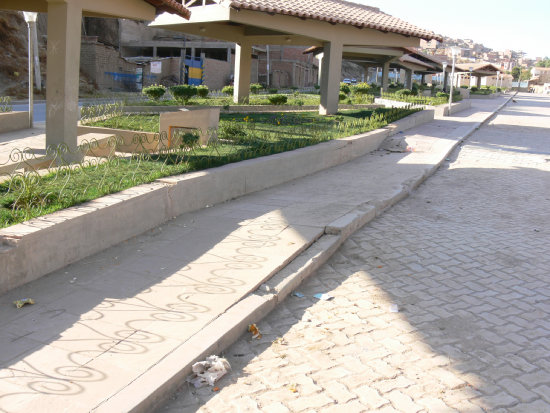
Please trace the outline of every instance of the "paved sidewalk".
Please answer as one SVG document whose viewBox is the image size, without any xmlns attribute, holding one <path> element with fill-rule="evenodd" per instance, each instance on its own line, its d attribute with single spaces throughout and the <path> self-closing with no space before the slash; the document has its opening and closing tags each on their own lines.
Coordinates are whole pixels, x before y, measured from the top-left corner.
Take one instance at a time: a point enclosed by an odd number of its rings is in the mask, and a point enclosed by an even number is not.
<svg viewBox="0 0 550 413">
<path fill-rule="evenodd" d="M 437 168 L 460 139 L 475 129 L 507 99 L 475 101 L 471 110 L 412 129 L 402 134 L 415 151 L 411 153 L 389 153 L 379 151 L 346 164 L 292 182 L 177 218 L 165 225 L 0 296 L 0 412 L 36 411 L 128 411 L 132 408 L 146 412 L 185 375 L 191 362 L 204 353 L 217 352 L 239 335 L 249 319 L 263 315 L 288 293 L 288 287 L 306 273 L 300 271 L 301 265 L 311 271 L 327 259 L 353 230 L 405 196 Z M 26 297 L 33 297 L 37 304 L 16 310 L 11 301 Z M 270 294 L 251 294 L 269 279 L 272 287 Z"/>
<path fill-rule="evenodd" d="M 550 168 L 550 98 L 523 94 L 501 111 L 490 123 L 474 133 L 438 172 L 408 198 L 352 235 L 324 266 L 297 289 L 306 297 L 289 297 L 257 325 L 264 336 L 259 341 L 246 334 L 224 352 L 233 370 L 218 382 L 219 393 L 210 388 L 190 389 L 186 386 L 160 412 L 278 412 L 452 412 L 550 412 L 550 404 Z M 315 293 L 328 293 L 336 297 L 329 302 L 313 299 Z M 399 313 L 389 311 L 392 304 L 398 305 Z"/>
</svg>

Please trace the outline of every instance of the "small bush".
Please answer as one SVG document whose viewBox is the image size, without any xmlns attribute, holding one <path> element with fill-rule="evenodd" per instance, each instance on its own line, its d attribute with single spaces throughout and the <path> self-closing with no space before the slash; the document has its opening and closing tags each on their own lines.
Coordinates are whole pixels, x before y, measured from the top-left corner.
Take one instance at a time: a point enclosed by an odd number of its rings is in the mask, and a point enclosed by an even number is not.
<svg viewBox="0 0 550 413">
<path fill-rule="evenodd" d="M 349 95 L 349 94 L 351 91 L 350 87 L 347 83 L 341 82 L 340 85 L 340 92 L 344 93 L 345 95 Z"/>
<path fill-rule="evenodd" d="M 198 144 L 199 140 L 199 134 L 195 132 L 187 132 L 180 136 L 181 141 L 180 148 L 190 148 L 194 147 Z"/>
<path fill-rule="evenodd" d="M 197 95 L 197 87 L 190 85 L 176 85 L 178 86 L 173 86 L 170 90 L 175 99 L 184 104 L 187 104 L 192 97 Z"/>
<path fill-rule="evenodd" d="M 158 101 L 159 99 L 163 97 L 166 92 L 166 87 L 165 87 L 161 85 L 151 85 L 151 86 L 143 88 L 142 93 L 148 97 L 150 99 L 154 101 Z"/>
<path fill-rule="evenodd" d="M 343 92 L 340 92 L 339 95 L 339 101 L 343 101 L 347 99 L 347 94 Z"/>
<path fill-rule="evenodd" d="M 319 90 L 320 89 L 320 85 L 316 84 L 314 84 L 314 88 L 315 90 Z"/>
<path fill-rule="evenodd" d="M 363 95 L 369 94 L 370 93 L 372 88 L 371 87 L 368 83 L 364 82 L 363 82 L 352 86 L 352 90 L 354 94 Z"/>
<path fill-rule="evenodd" d="M 13 109 L 11 102 L 11 98 L 8 96 L 0 96 L 0 112 L 11 112 Z"/>
<path fill-rule="evenodd" d="M 270 103 L 273 105 L 282 105 L 286 104 L 288 99 L 287 96 L 283 95 L 273 95 L 275 96 L 271 96 L 268 98 Z"/>
<path fill-rule="evenodd" d="M 473 92 L 474 92 L 478 91 L 478 87 L 476 86 L 471 86 L 470 90 Z"/>
<path fill-rule="evenodd" d="M 250 84 L 250 89 L 251 93 L 256 94 L 258 94 L 263 88 L 263 86 L 262 85 L 257 83 L 252 83 L 254 84 Z"/>
<path fill-rule="evenodd" d="M 408 89 L 400 89 L 402 90 L 398 90 L 396 93 L 397 96 L 408 96 L 412 95 L 412 91 Z"/>
<path fill-rule="evenodd" d="M 197 95 L 202 98 L 207 98 L 208 94 L 209 94 L 209 90 L 208 86 L 204 85 L 201 85 L 197 87 Z"/>
<path fill-rule="evenodd" d="M 271 88 L 269 89 L 268 90 L 269 94 L 276 94 L 278 91 L 279 90 L 275 88 Z"/>
<path fill-rule="evenodd" d="M 226 86 L 222 88 L 222 93 L 226 94 L 227 95 L 232 96 L 234 93 L 234 87 L 232 86 Z"/>
<path fill-rule="evenodd" d="M 465 85 L 461 85 L 460 88 L 464 89 L 468 89 L 468 86 Z"/>
<path fill-rule="evenodd" d="M 448 94 L 444 92 L 437 92 L 436 95 L 436 97 L 441 98 L 447 98 L 447 99 L 449 98 L 449 94 Z"/>
</svg>

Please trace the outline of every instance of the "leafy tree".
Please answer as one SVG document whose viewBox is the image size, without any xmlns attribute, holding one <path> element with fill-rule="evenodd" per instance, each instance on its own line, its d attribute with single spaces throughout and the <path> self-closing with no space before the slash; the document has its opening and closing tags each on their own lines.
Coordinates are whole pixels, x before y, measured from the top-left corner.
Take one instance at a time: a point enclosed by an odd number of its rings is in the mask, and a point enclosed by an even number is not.
<svg viewBox="0 0 550 413">
<path fill-rule="evenodd" d="M 519 66 L 515 66 L 512 70 L 511 73 L 513 77 L 514 81 L 517 81 L 521 75 L 521 68 Z"/>
<path fill-rule="evenodd" d="M 550 58 L 548 57 L 546 57 L 535 65 L 538 67 L 543 67 L 550 68 Z"/>
</svg>

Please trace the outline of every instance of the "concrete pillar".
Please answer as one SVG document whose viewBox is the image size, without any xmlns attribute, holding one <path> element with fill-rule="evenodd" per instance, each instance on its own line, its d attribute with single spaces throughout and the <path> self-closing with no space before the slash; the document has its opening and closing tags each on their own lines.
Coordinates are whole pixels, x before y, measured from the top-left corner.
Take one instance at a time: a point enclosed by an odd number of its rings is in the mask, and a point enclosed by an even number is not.
<svg viewBox="0 0 550 413">
<path fill-rule="evenodd" d="M 422 74 L 421 77 L 421 84 L 424 84 L 425 82 L 425 74 Z"/>
<path fill-rule="evenodd" d="M 321 53 L 316 56 L 318 60 L 318 80 L 317 84 L 320 86 L 321 85 L 322 71 L 322 65 L 324 53 Z"/>
<path fill-rule="evenodd" d="M 227 49 L 227 62 L 231 64 L 232 53 L 232 49 L 233 48 L 229 47 Z"/>
<path fill-rule="evenodd" d="M 320 92 L 321 93 L 320 100 L 319 114 L 324 115 L 335 114 L 338 110 L 339 96 L 341 76 L 343 45 L 340 43 L 332 42 L 324 43 L 324 56 L 322 62 L 322 72 Z"/>
<path fill-rule="evenodd" d="M 406 69 L 405 72 L 405 88 L 410 89 L 412 89 L 412 81 L 413 71 L 409 69 Z"/>
<path fill-rule="evenodd" d="M 448 86 L 449 77 L 449 73 L 446 71 L 444 75 L 443 90 L 444 91 L 446 91 Z"/>
<path fill-rule="evenodd" d="M 388 83 L 390 67 L 390 62 L 385 62 L 382 69 L 382 89 L 383 91 L 387 91 L 388 89 L 389 81 Z"/>
<path fill-rule="evenodd" d="M 155 57 L 156 59 L 157 55 L 157 47 L 155 46 L 153 46 L 153 57 Z"/>
<path fill-rule="evenodd" d="M 481 76 L 477 76 L 476 84 L 477 88 L 480 88 L 481 86 Z"/>
<path fill-rule="evenodd" d="M 247 103 L 249 98 L 250 83 L 251 77 L 252 47 L 251 45 L 243 42 L 236 45 L 235 64 L 234 87 L 234 103 Z"/>
<path fill-rule="evenodd" d="M 79 115 L 78 103 L 79 93 L 79 81 L 82 9 L 79 2 L 57 2 L 49 1 L 47 10 L 48 16 L 47 34 L 48 38 L 47 44 L 46 121 L 46 146 L 57 146 L 65 143 L 74 156 L 65 156 L 66 161 L 76 159 L 77 139 L 77 123 Z"/>
</svg>

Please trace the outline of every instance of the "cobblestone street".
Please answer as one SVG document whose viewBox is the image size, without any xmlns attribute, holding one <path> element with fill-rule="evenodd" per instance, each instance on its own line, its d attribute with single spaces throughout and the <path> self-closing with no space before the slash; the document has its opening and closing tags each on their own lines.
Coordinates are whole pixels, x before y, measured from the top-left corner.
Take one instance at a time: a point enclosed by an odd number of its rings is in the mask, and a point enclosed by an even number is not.
<svg viewBox="0 0 550 413">
<path fill-rule="evenodd" d="M 321 269 L 297 289 L 304 297 L 290 296 L 257 325 L 264 336 L 258 341 L 246 333 L 224 353 L 233 370 L 217 383 L 219 390 L 208 387 L 194 389 L 185 385 L 160 412 L 348 412 L 376 411 L 425 412 L 550 412 L 550 99 L 523 93 L 458 148 L 436 174 L 403 201 L 355 233 Z M 327 293 L 335 298 L 325 301 L 312 297 L 318 293 Z"/>
</svg>

